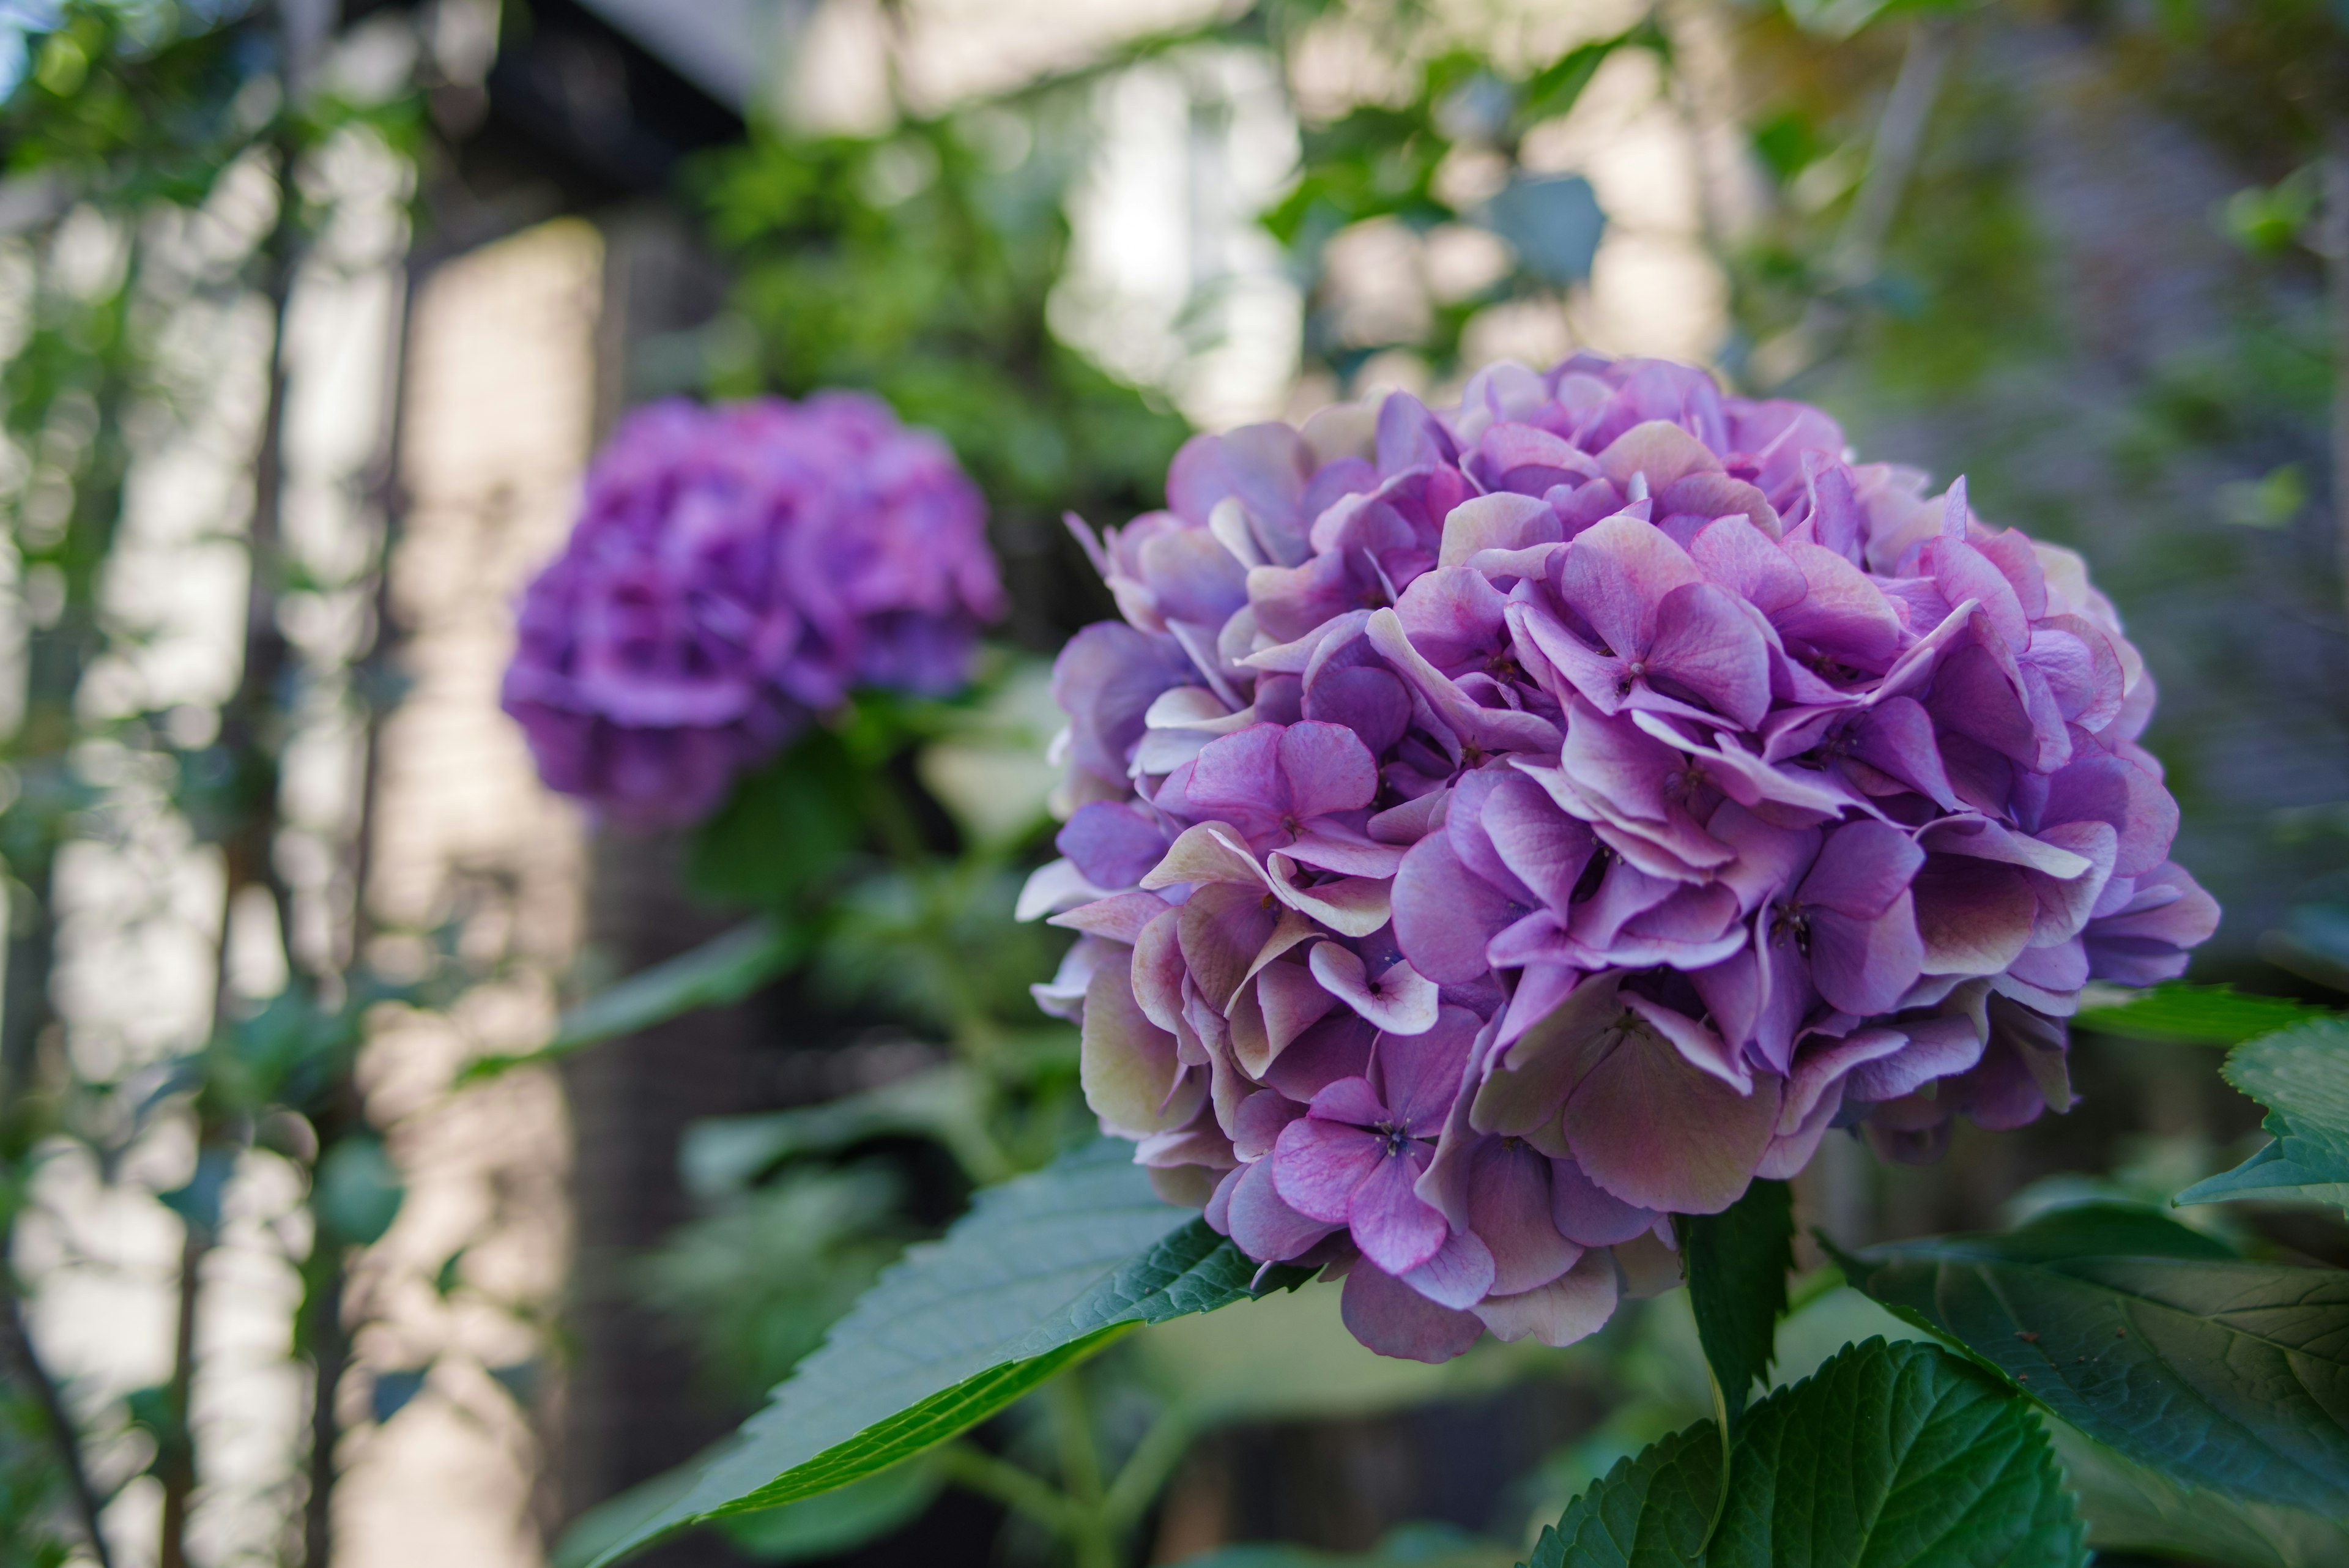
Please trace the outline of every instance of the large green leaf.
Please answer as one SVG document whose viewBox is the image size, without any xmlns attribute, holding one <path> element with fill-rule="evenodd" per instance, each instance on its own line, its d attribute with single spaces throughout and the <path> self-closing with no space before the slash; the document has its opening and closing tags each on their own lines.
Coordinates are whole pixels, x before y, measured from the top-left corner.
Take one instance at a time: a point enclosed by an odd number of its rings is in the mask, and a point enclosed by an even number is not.
<svg viewBox="0 0 2349 1568">
<path fill-rule="evenodd" d="M 2231 1045 L 2303 1023 L 2333 1016 L 2328 1011 L 2289 999 L 2239 992 L 2229 985 L 2208 985 L 2163 984 L 2106 1004 L 2084 1006 L 2073 1018 L 2075 1026 L 2136 1039 Z"/>
<path fill-rule="evenodd" d="M 1775 1343 L 1776 1321 L 1786 1306 L 1786 1278 L 1792 1267 L 1793 1220 L 1791 1189 L 1784 1180 L 1754 1180 L 1737 1202 L 1720 1214 L 1690 1216 L 1682 1223 L 1691 1303 L 1702 1345 L 1733 1428 L 1744 1411 L 1753 1385 L 1766 1378 Z"/>
<path fill-rule="evenodd" d="M 2175 1201 L 2191 1204 L 2243 1198 L 2302 1199 L 2349 1207 L 2349 1021 L 2329 1018 L 2250 1041 L 2234 1048 L 2223 1071 L 2230 1084 L 2271 1108 L 2263 1125 L 2274 1140 L 2241 1166 L 2188 1189 Z"/>
<path fill-rule="evenodd" d="M 803 938 L 762 916 L 682 954 L 634 974 L 563 1014 L 551 1039 L 536 1051 L 518 1055 L 503 1054 L 481 1057 L 467 1067 L 459 1082 L 469 1083 L 497 1075 L 515 1066 L 560 1056 L 601 1041 L 643 1030 L 700 1008 L 728 1005 L 744 999 L 795 962 L 804 944 Z"/>
<path fill-rule="evenodd" d="M 1711 1422 L 1686 1428 L 1619 1465 L 1541 1535 L 1530 1568 L 1833 1568 L 1878 1563 L 1931 1568 L 2070 1568 L 2085 1562 L 2081 1524 L 2033 1409 L 1976 1367 L 1932 1345 L 1870 1340 L 1831 1357 L 1812 1377 L 1773 1394 L 1753 1407 L 1734 1440 L 1718 1529 L 1706 1544 L 1720 1476 L 1720 1448 Z"/>
<path fill-rule="evenodd" d="M 2305 1511 L 2232 1498 L 2217 1491 L 2188 1488 L 2088 1438 L 2066 1424 L 2048 1417 L 2044 1422 L 2070 1483 L 2077 1491 L 2091 1545 L 2100 1552 L 2140 1552 L 2164 1557 L 2181 1556 L 2237 1568 L 2335 1568 L 2349 1562 L 2349 1522 Z"/>
<path fill-rule="evenodd" d="M 1131 1158 L 1131 1145 L 1106 1137 L 1032 1174 L 988 1190 L 941 1241 L 914 1248 L 877 1282 L 734 1438 L 708 1456 L 688 1485 L 661 1498 L 585 1563 L 605 1563 L 682 1524 L 778 1505 L 843 1486 L 930 1448 L 994 1414 L 1131 1326 L 1221 1307 L 1304 1281 L 1304 1271 L 1278 1270 L 1257 1284 L 1257 1266 L 1199 1220 L 1160 1201 Z"/>
<path fill-rule="evenodd" d="M 2097 1205 L 2055 1211 L 2009 1235 L 1947 1238 L 1883 1246 L 1840 1259 L 1851 1284 L 1912 1323 L 1963 1347 L 2090 1437 L 2176 1480 L 2274 1503 L 2339 1512 L 2349 1508 L 2349 1272 L 2241 1262 L 2217 1242 L 2147 1210 Z"/>
</svg>

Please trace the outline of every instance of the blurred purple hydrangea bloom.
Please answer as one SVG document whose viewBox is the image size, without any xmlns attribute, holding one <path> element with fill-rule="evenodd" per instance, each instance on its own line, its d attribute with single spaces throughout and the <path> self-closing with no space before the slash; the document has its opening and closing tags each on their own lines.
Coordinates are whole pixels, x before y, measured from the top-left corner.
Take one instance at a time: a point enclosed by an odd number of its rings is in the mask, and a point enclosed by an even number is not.
<svg viewBox="0 0 2349 1568">
<path fill-rule="evenodd" d="M 939 439 L 902 426 L 885 404 L 862 394 L 825 392 L 797 404 L 773 398 L 709 408 L 671 400 L 630 414 L 589 471 L 583 513 L 563 554 L 531 584 L 521 605 L 518 647 L 503 680 L 503 706 L 523 726 L 543 777 L 554 789 L 585 797 L 615 820 L 636 826 L 691 823 L 718 807 L 738 774 L 771 756 L 812 714 L 836 706 L 853 688 L 870 685 L 941 695 L 965 681 L 979 624 L 1002 613 L 1002 595 L 984 531 L 984 502 Z"/>
<path fill-rule="evenodd" d="M 1082 1078 L 1092 1106 L 1171 1192 L 1206 1196 L 1207 1220 L 1258 1261 L 1302 1261 L 1344 1279 L 1346 1321 L 1376 1351 L 1440 1361 L 1490 1332 L 1564 1345 L 1603 1324 L 1625 1284 L 1670 1277 L 1671 1215 L 1723 1210 L 1755 1179 L 1795 1174 L 1831 1128 L 1857 1128 L 1890 1158 L 1930 1158 L 1957 1115 L 2002 1129 L 2069 1106 L 2066 1020 L 2092 978 L 2136 985 L 2178 974 L 2219 911 L 2168 853 L 2178 812 L 2139 735 L 2154 686 L 2076 555 L 1977 521 L 1960 482 L 1930 498 L 1920 472 L 1847 462 L 1838 427 L 1809 406 L 1725 397 L 1700 369 L 1582 355 L 1547 373 L 1496 366 L 1440 413 L 1406 396 L 1189 442 L 1169 473 L 1169 506 L 1099 538 L 1071 520 L 1125 617 L 1080 634 L 1059 659 L 1071 816 L 1022 904 L 1083 934 L 1040 1002 L 1082 1023 Z"/>
</svg>

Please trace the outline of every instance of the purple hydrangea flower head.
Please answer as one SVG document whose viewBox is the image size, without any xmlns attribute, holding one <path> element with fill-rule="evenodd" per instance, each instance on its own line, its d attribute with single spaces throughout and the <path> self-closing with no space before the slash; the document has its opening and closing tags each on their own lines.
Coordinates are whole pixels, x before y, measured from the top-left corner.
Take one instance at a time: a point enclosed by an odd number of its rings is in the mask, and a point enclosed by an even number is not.
<svg viewBox="0 0 2349 1568">
<path fill-rule="evenodd" d="M 777 398 L 708 408 L 672 399 L 629 415 L 590 470 L 583 511 L 564 551 L 525 591 L 502 702 L 523 727 L 543 777 L 554 789 L 585 797 L 616 820 L 640 825 L 692 822 L 717 807 L 740 773 L 771 756 L 811 714 L 833 707 L 859 685 L 944 694 L 965 680 L 979 623 L 1002 613 L 1002 595 L 984 533 L 984 503 L 938 439 L 902 426 L 884 403 L 862 394 L 825 392 L 796 404 Z"/>
<path fill-rule="evenodd" d="M 1443 411 L 1404 397 L 1190 441 L 1169 472 L 1169 507 L 1098 537 L 1071 519 L 1124 617 L 1079 634 L 1058 662 L 1071 815 L 1022 906 L 1083 933 L 1039 1002 L 1080 1023 L 1091 1106 L 1172 1192 L 1206 1193 L 1206 1219 L 1257 1260 L 1313 1263 L 1345 1280 L 1344 1319 L 1374 1350 L 1440 1361 L 1489 1333 L 1564 1345 L 1604 1323 L 1626 1282 L 1656 1279 L 1674 1214 L 1720 1212 L 1758 1179 L 1793 1176 L 1834 1128 L 1861 1133 L 1888 1158 L 1930 1158 L 1959 1115 L 1994 1129 L 2069 1108 L 2066 1021 L 2091 979 L 2137 986 L 2179 974 L 2218 909 L 2168 854 L 2178 815 L 2140 734 L 2154 696 L 2143 662 L 2075 555 L 1977 520 L 1960 481 L 1934 497 L 1916 472 L 1850 462 L 1838 427 L 1816 408 L 1730 397 L 1693 368 L 1581 355 L 1546 373 L 1495 366 Z"/>
</svg>

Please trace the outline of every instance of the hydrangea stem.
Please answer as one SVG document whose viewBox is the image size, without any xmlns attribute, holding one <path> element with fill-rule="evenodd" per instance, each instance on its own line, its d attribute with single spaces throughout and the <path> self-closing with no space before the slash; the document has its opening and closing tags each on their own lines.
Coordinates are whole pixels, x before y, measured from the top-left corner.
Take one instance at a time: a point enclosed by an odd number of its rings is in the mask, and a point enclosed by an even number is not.
<svg viewBox="0 0 2349 1568">
<path fill-rule="evenodd" d="M 1071 1368 L 1048 1385 L 1046 1392 L 1054 1422 L 1064 1485 L 1071 1501 L 1068 1533 L 1077 1568 L 1119 1568 L 1116 1532 L 1109 1517 L 1096 1435 L 1083 1368 Z"/>
</svg>

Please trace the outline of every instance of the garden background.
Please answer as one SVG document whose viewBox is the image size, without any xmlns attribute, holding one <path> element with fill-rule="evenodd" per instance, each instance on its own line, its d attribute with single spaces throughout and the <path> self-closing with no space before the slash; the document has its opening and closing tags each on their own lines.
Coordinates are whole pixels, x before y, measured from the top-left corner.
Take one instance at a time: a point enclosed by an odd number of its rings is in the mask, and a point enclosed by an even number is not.
<svg viewBox="0 0 2349 1568">
<path fill-rule="evenodd" d="M 1707 362 L 1737 388 L 1823 404 L 1867 454 L 1967 477 L 1980 514 L 2086 552 L 2162 688 L 2150 744 L 2185 810 L 2177 852 L 2228 911 L 2192 978 L 2321 1002 L 2349 983 L 2349 691 L 2340 479 L 2349 462 L 2349 14 L 2326 0 L 992 0 L 23 1 L 0 6 L 0 833 L 9 921 L 0 1016 L 1 1562 L 111 1563 L 536 1564 L 585 1514 L 728 1432 L 905 1243 L 939 1231 L 978 1184 L 1039 1164 L 1081 1130 L 1074 1037 L 1030 1002 L 1065 937 L 1009 919 L 1023 873 L 1050 855 L 1050 654 L 1111 605 L 1059 516 L 1112 524 L 1150 507 L 1182 439 L 1396 386 L 1440 401 L 1476 364 L 1593 348 Z M 858 701 L 692 835 L 617 832 L 543 789 L 496 696 L 521 585 L 561 546 L 588 457 L 624 410 L 664 394 L 792 394 L 864 387 L 947 440 L 985 493 L 1011 601 L 972 693 L 948 702 Z M 1710 1408 L 1684 1301 L 1667 1294 L 1568 1353 L 1490 1345 L 1443 1369 L 1373 1361 L 1310 1293 L 1151 1332 L 945 1455 L 837 1505 L 679 1537 L 647 1562 L 1179 1562 L 1245 1542 L 1499 1565 L 1613 1459 Z M 1940 1165 L 1891 1168 L 1839 1138 L 1795 1189 L 1801 1217 L 1845 1244 L 1995 1225 L 2091 1192 L 2158 1200 L 2251 1151 L 2260 1112 L 2220 1081 L 2210 1043 L 2081 1032 L 2072 1062 L 2079 1108 L 2016 1134 L 1959 1133 Z M 2196 1561 L 2323 1562 L 2324 1544 L 2211 1545 L 2133 1515 L 2087 1480 L 2108 1562 L 2168 1541 Z M 1780 1334 L 1780 1377 L 1887 1322 L 1826 1275 Z M 2271 1255 L 2349 1264 L 2337 1215 L 2234 1205 L 2230 1235 Z M 1035 1459 L 1116 1514 L 1110 1537 L 1063 1540 L 1001 1460 Z"/>
</svg>

